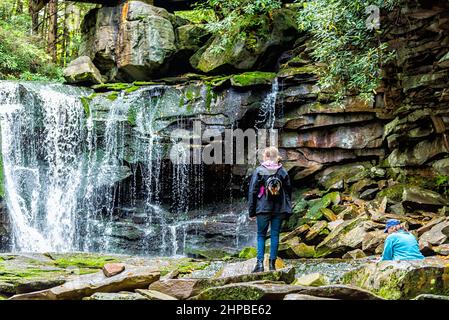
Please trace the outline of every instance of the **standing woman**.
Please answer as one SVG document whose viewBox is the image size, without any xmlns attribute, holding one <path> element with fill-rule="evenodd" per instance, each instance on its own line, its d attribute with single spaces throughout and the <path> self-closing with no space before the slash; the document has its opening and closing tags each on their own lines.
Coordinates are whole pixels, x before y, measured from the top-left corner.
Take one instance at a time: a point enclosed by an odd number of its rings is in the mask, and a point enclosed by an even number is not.
<svg viewBox="0 0 449 320">
<path fill-rule="evenodd" d="M 270 226 L 270 251 L 269 270 L 275 270 L 275 264 L 277 257 L 279 241 L 279 235 L 283 220 L 292 214 L 291 198 L 292 189 L 289 176 L 287 172 L 280 163 L 281 158 L 276 147 L 267 147 L 263 153 L 263 161 L 261 165 L 254 170 L 249 187 L 248 206 L 249 204 L 249 216 L 251 220 L 257 219 L 257 264 L 252 272 L 263 272 L 264 268 L 263 264 L 265 249 L 265 242 L 268 229 Z"/>
</svg>

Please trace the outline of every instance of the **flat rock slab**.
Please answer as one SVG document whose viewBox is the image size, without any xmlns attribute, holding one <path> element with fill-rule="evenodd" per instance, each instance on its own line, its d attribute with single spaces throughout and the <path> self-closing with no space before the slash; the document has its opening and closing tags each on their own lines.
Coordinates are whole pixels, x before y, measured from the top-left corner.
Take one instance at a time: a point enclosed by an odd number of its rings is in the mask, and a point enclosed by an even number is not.
<svg viewBox="0 0 449 320">
<path fill-rule="evenodd" d="M 92 295 L 97 292 L 108 292 L 131 291 L 148 287 L 152 283 L 160 279 L 160 273 L 157 269 L 150 267 L 133 267 L 129 266 L 125 271 L 118 275 L 110 278 L 106 277 L 102 271 L 93 274 L 80 276 L 76 279 L 59 286 L 50 289 L 24 294 L 16 295 L 10 298 L 12 300 L 75 300 Z"/>
<path fill-rule="evenodd" d="M 293 268 L 289 268 L 270 272 L 253 273 L 235 276 L 211 279 L 206 278 L 196 279 L 190 279 L 186 278 L 180 279 L 162 279 L 159 281 L 152 283 L 148 289 L 157 291 L 179 299 L 185 299 L 192 297 L 209 288 L 213 287 L 217 287 L 233 283 L 257 281 L 279 281 L 285 283 L 290 283 L 294 281 L 295 271 Z"/>
<path fill-rule="evenodd" d="M 337 300 L 339 299 L 327 298 L 319 297 L 303 294 L 289 294 L 285 296 L 283 300 Z"/>
<path fill-rule="evenodd" d="M 154 290 L 142 289 L 136 289 L 136 293 L 137 293 L 143 296 L 148 300 L 179 300 L 174 297 L 168 295 Z"/>
<path fill-rule="evenodd" d="M 89 297 L 83 298 L 83 300 L 149 300 L 143 296 L 137 293 L 131 292 L 106 293 L 105 293 L 98 292 L 93 294 L 93 295 Z"/>
</svg>

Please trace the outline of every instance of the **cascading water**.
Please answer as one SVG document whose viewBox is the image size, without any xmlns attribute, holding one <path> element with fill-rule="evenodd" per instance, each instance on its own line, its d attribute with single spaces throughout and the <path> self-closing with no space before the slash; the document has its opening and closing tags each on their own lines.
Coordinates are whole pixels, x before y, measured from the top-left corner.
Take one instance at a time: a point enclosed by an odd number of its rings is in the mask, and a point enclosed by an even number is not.
<svg viewBox="0 0 449 320">
<path fill-rule="evenodd" d="M 277 98 L 279 91 L 279 87 L 278 78 L 274 78 L 272 85 L 271 90 L 267 95 L 262 104 L 259 111 L 259 116 L 258 114 L 260 120 L 256 122 L 256 128 L 265 128 L 272 129 L 275 127 L 276 115 L 276 106 Z"/>
<path fill-rule="evenodd" d="M 220 233 L 223 224 L 226 235 L 216 241 L 245 235 L 235 223 L 241 224 L 241 209 L 224 208 L 233 212 L 229 217 L 214 207 L 204 210 L 203 203 L 205 164 L 172 164 L 166 153 L 173 142 L 160 128 L 170 128 L 170 124 L 187 128 L 190 124 L 183 115 L 165 117 L 167 109 L 176 110 L 181 107 L 178 101 L 164 100 L 165 90 L 172 90 L 173 97 L 183 94 L 182 90 L 157 86 L 145 87 L 129 94 L 121 93 L 114 99 L 92 94 L 91 90 L 60 85 L 4 82 L 0 82 L 0 119 L 2 139 L 2 155 L 7 205 L 12 227 L 13 250 L 37 252 L 50 251 L 95 251 L 173 255 L 184 254 L 189 246 L 202 248 L 211 236 L 209 232 Z M 204 109 L 205 97 L 200 95 L 193 109 Z M 82 98 L 89 97 L 89 105 L 85 104 Z M 230 241 L 224 245 L 231 248 L 235 245 Z"/>
<path fill-rule="evenodd" d="M 75 249 L 77 201 L 78 190 L 82 182 L 82 144 L 85 132 L 83 126 L 84 110 L 77 96 L 81 93 L 79 89 L 73 89 L 61 92 L 61 86 L 36 86 L 28 85 L 27 89 L 35 92 L 35 96 L 22 96 L 25 87 L 16 83 L 2 82 L 0 86 L 0 119 L 1 123 L 3 168 L 5 177 L 6 200 L 13 226 L 13 249 L 23 251 L 69 251 Z"/>
</svg>

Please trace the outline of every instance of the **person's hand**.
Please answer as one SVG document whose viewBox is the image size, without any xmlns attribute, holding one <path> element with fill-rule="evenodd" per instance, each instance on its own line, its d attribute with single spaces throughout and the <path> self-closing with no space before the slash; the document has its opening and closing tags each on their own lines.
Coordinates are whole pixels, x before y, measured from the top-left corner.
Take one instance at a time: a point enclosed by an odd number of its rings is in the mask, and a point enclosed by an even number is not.
<svg viewBox="0 0 449 320">
<path fill-rule="evenodd" d="M 255 221 L 256 219 L 256 217 L 250 217 L 248 218 L 252 221 Z"/>
</svg>

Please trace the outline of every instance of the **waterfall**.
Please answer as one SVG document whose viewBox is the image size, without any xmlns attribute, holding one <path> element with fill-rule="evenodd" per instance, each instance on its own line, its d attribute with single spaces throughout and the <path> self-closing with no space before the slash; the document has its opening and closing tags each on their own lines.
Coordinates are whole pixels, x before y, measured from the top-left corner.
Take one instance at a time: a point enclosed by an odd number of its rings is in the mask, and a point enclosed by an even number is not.
<svg viewBox="0 0 449 320">
<path fill-rule="evenodd" d="M 278 77 L 273 80 L 272 86 L 270 91 L 265 98 L 262 103 L 259 112 L 259 118 L 261 119 L 256 122 L 256 127 L 259 128 L 264 127 L 272 130 L 275 126 L 276 116 L 276 107 L 277 97 L 279 92 L 279 88 Z"/>
<path fill-rule="evenodd" d="M 233 218 L 222 215 L 222 209 L 210 209 L 206 215 L 203 211 L 203 194 L 205 190 L 205 168 L 204 164 L 171 163 L 168 158 L 168 149 L 175 141 L 169 137 L 171 128 L 189 128 L 190 118 L 181 113 L 184 107 L 175 97 L 185 94 L 182 89 L 165 86 L 147 86 L 133 92 L 110 95 L 93 94 L 92 90 L 55 84 L 0 82 L 0 111 L 1 149 L 8 214 L 11 222 L 13 251 L 38 252 L 100 251 L 105 252 L 145 253 L 165 255 L 185 254 L 187 246 L 209 246 L 209 224 L 220 223 L 214 216 L 233 224 Z M 194 104 L 187 107 L 199 113 L 205 112 L 205 97 L 200 94 Z M 238 223 L 236 234 L 245 233 L 240 227 L 240 219 L 234 219 Z M 187 157 L 188 153 L 180 149 L 180 158 Z M 225 236 L 234 237 L 233 228 Z M 83 99 L 89 99 L 89 104 L 85 104 Z M 225 245 L 232 245 L 232 240 Z"/>
<path fill-rule="evenodd" d="M 78 190 L 82 182 L 82 173 L 81 146 L 85 132 L 83 128 L 84 108 L 77 97 L 81 90 L 74 89 L 61 92 L 61 86 L 54 85 L 50 86 L 28 85 L 27 90 L 32 90 L 36 96 L 22 96 L 24 86 L 11 82 L 1 82 L 0 87 L 0 119 L 2 138 L 2 153 L 5 181 L 6 199 L 13 227 L 13 251 L 68 251 L 74 249 L 76 234 L 76 215 Z"/>
</svg>

